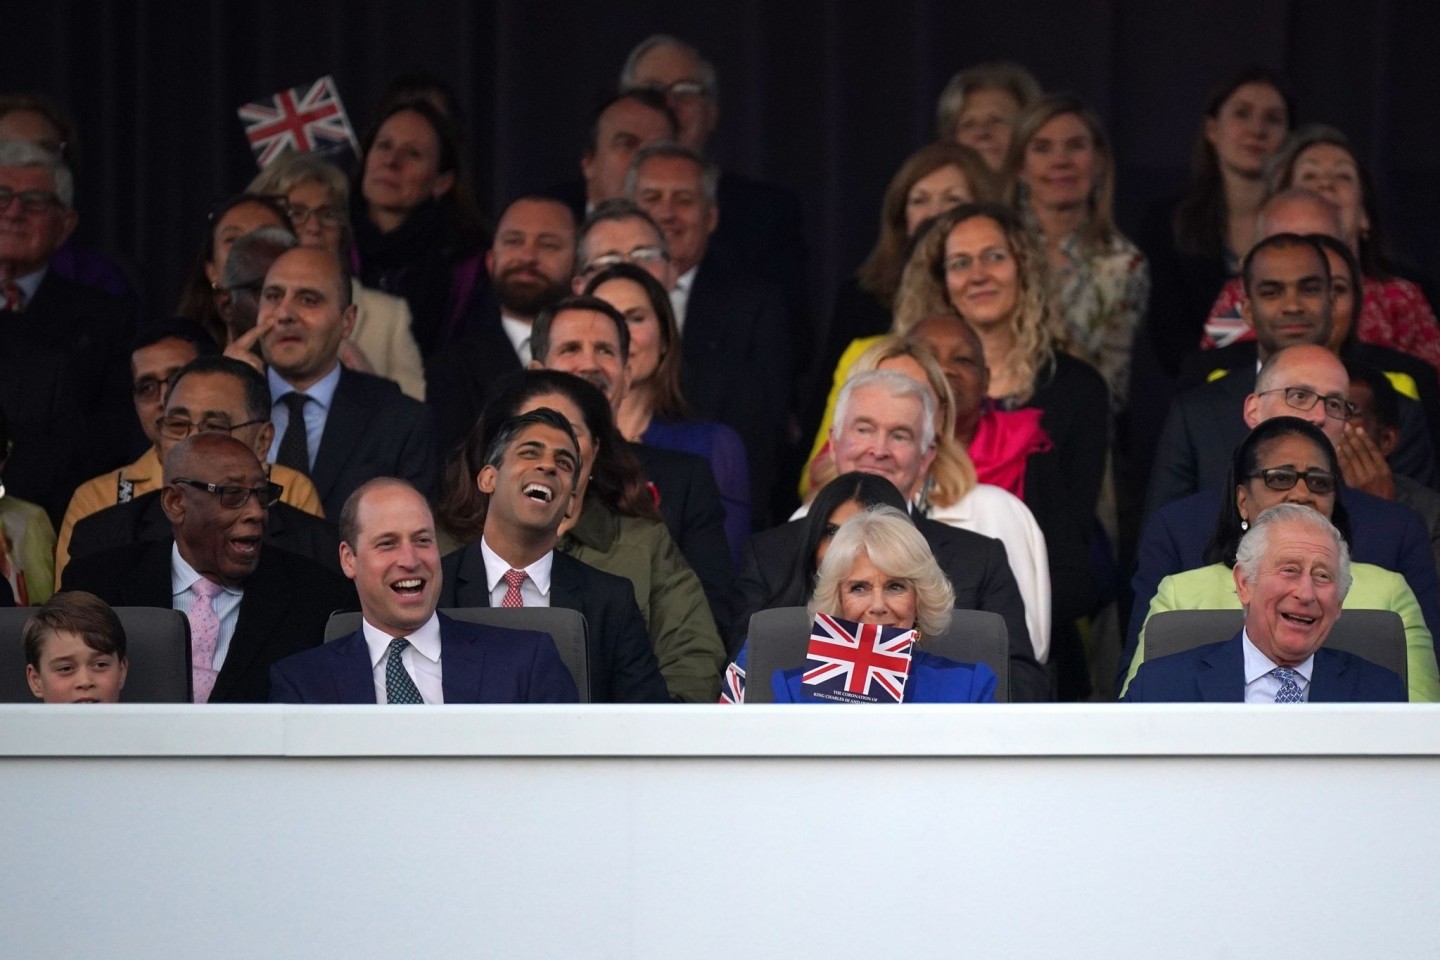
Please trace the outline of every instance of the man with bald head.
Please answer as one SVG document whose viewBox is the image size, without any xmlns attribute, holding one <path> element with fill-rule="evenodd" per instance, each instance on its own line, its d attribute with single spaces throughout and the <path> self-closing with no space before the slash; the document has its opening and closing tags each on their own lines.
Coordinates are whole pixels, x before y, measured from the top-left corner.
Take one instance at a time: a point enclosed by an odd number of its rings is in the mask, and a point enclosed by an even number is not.
<svg viewBox="0 0 1440 960">
<path fill-rule="evenodd" d="M 1242 273 L 1247 293 L 1244 310 L 1247 323 L 1257 331 L 1258 360 L 1264 362 L 1281 349 L 1298 345 L 1322 345 L 1328 342 L 1333 320 L 1328 262 L 1317 242 L 1288 232 L 1264 239 L 1246 256 Z M 1244 436 L 1247 428 L 1239 415 L 1245 398 L 1254 392 L 1256 371 L 1254 365 L 1237 368 L 1176 396 L 1157 448 L 1146 506 L 1149 513 L 1167 503 L 1222 483 L 1231 452 Z M 1330 362 L 1344 383 L 1343 366 L 1332 355 Z"/>
<path fill-rule="evenodd" d="M 170 607 L 186 613 L 191 625 L 194 702 L 264 702 L 270 698 L 269 667 L 277 660 L 321 643 L 330 612 L 357 607 L 354 589 L 343 577 L 294 554 L 262 544 L 267 513 L 280 497 L 280 487 L 270 481 L 249 446 L 226 433 L 211 432 L 191 436 L 177 443 L 166 458 L 161 502 L 172 529 L 171 540 L 138 542 L 73 560 L 64 575 L 63 587 L 91 591 L 112 606 Z"/>
<path fill-rule="evenodd" d="M 1252 391 L 1239 404 L 1239 425 L 1220 424 L 1208 435 L 1210 444 L 1196 469 L 1198 491 L 1156 507 L 1145 526 L 1137 552 L 1137 568 L 1132 584 L 1135 596 L 1129 627 L 1129 642 L 1120 662 L 1128 668 L 1152 597 L 1165 576 L 1206 565 L 1205 548 L 1223 497 L 1235 495 L 1226 485 L 1233 451 L 1255 425 L 1278 416 L 1300 417 L 1318 426 L 1336 444 L 1357 410 L 1348 400 L 1349 378 L 1343 363 L 1323 346 L 1305 344 L 1286 348 L 1270 356 L 1261 368 Z M 1349 515 L 1354 559 L 1401 573 L 1419 601 L 1432 636 L 1440 635 L 1440 586 L 1425 524 L 1412 509 L 1341 484 L 1337 496 Z"/>
<path fill-rule="evenodd" d="M 438 470 L 433 421 L 427 407 L 402 393 L 394 381 L 345 368 L 339 361 L 341 345 L 352 329 L 356 311 L 348 268 L 326 249 L 300 246 L 281 254 L 270 267 L 263 283 L 257 329 L 273 404 L 274 437 L 268 459 L 308 475 L 316 488 L 327 516 L 337 516 L 347 497 L 365 481 L 381 475 L 401 476 L 426 493 L 433 489 Z"/>
</svg>

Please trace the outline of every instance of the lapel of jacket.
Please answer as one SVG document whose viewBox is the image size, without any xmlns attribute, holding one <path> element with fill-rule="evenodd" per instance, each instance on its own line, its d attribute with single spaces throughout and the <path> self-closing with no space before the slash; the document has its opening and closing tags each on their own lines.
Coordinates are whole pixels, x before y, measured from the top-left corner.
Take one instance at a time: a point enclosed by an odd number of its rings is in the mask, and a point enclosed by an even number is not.
<svg viewBox="0 0 1440 960">
<path fill-rule="evenodd" d="M 376 703 L 373 669 L 369 661 L 369 650 L 362 631 L 358 631 L 323 646 L 326 654 L 334 657 L 334 661 L 330 666 L 335 686 L 335 702 L 345 704 Z"/>
<path fill-rule="evenodd" d="M 321 500 L 326 501 L 339 478 L 342 468 L 361 439 L 366 427 L 366 421 L 362 395 L 365 390 L 359 376 L 342 367 L 340 377 L 324 427 L 311 478 Z"/>
<path fill-rule="evenodd" d="M 475 642 L 464 626 L 441 614 L 439 618 L 441 643 L 442 689 L 445 703 L 450 704 L 481 702 L 480 691 L 485 653 L 485 644 Z"/>
<path fill-rule="evenodd" d="M 1315 652 L 1308 698 L 1308 702 L 1344 702 L 1353 698 L 1346 695 L 1349 678 L 1346 675 L 1349 668 L 1347 663 L 1343 658 L 1334 656 L 1323 647 Z"/>
<path fill-rule="evenodd" d="M 490 607 L 490 599 L 483 556 L 478 541 L 461 550 L 456 572 L 453 593 L 455 607 Z"/>
<path fill-rule="evenodd" d="M 212 701 L 223 701 L 238 683 L 238 678 L 246 672 L 274 632 L 285 629 L 283 621 L 288 605 L 286 598 L 294 585 L 287 582 L 283 571 L 277 568 L 274 557 L 262 545 L 260 561 L 254 573 L 245 583 L 237 621 L 222 667 L 216 679 L 211 697 Z"/>
<path fill-rule="evenodd" d="M 1238 634 L 1201 659 L 1195 682 L 1202 702 L 1243 702 L 1245 689 L 1243 652 L 1240 635 Z"/>
<path fill-rule="evenodd" d="M 572 609 L 583 612 L 585 608 L 583 604 L 580 561 L 554 549 L 551 579 L 550 607 Z"/>
<path fill-rule="evenodd" d="M 134 554 L 135 564 L 131 571 L 122 572 L 121 602 L 116 605 L 173 608 L 171 556 L 174 538 L 168 536 L 164 539 L 138 543 Z"/>
</svg>

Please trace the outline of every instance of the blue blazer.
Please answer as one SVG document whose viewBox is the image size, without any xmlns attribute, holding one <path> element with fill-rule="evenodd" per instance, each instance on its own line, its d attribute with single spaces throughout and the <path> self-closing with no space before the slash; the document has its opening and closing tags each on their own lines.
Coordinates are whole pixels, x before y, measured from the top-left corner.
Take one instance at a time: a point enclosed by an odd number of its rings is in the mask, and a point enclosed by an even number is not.
<svg viewBox="0 0 1440 960">
<path fill-rule="evenodd" d="M 1200 647 L 1143 663 L 1123 699 L 1127 702 L 1244 702 L 1244 659 L 1241 633 L 1227 641 Z M 1351 654 L 1322 647 L 1316 651 L 1309 693 L 1309 702 L 1404 702 L 1408 694 L 1396 674 Z"/>
<path fill-rule="evenodd" d="M 1342 486 L 1338 494 L 1349 514 L 1352 531 L 1351 552 L 1353 561 L 1373 564 L 1402 575 L 1414 593 L 1435 643 L 1440 647 L 1440 590 L 1434 556 L 1424 521 L 1409 507 Z M 1204 491 L 1169 504 L 1155 511 L 1145 526 L 1137 551 L 1137 566 L 1132 582 L 1134 599 L 1119 676 L 1122 680 L 1132 661 L 1139 633 L 1161 581 L 1168 575 L 1208 565 L 1203 555 L 1215 525 L 1221 503 L 1219 489 Z"/>
<path fill-rule="evenodd" d="M 957 662 L 922 650 L 914 650 L 910 672 L 906 685 L 905 703 L 994 703 L 998 677 L 988 665 Z M 775 703 L 801 703 L 803 667 L 776 672 L 771 676 Z"/>
<path fill-rule="evenodd" d="M 562 662 L 549 634 L 455 621 L 441 613 L 439 617 L 441 640 L 442 686 L 445 704 L 576 702 L 578 698 L 573 678 Z M 326 704 L 376 703 L 373 672 L 363 632 L 358 632 L 276 662 L 271 669 L 271 702 Z"/>
</svg>

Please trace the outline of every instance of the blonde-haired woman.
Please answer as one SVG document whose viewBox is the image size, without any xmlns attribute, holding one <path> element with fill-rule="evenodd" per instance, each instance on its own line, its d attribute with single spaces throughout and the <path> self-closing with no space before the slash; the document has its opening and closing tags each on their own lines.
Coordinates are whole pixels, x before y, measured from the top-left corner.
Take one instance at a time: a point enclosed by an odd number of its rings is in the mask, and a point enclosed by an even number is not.
<svg viewBox="0 0 1440 960">
<path fill-rule="evenodd" d="M 325 159 L 307 154 L 289 154 L 271 163 L 251 182 L 248 192 L 275 196 L 287 210 L 301 245 L 323 248 L 339 258 L 347 258 L 354 238 L 349 218 L 349 192 L 346 176 Z M 353 330 L 346 344 L 342 345 L 341 359 L 347 367 L 376 374 L 394 380 L 405 394 L 421 401 L 425 400 L 425 382 L 422 358 L 411 329 L 411 312 L 406 300 L 361 285 L 357 279 L 352 279 L 352 301 L 358 308 Z"/>
<path fill-rule="evenodd" d="M 1069 338 L 1071 352 L 1095 366 L 1108 381 L 1115 410 L 1123 406 L 1127 393 L 1133 341 L 1148 304 L 1150 284 L 1148 263 L 1138 248 L 1118 230 L 1113 215 L 1114 159 L 1098 116 L 1075 97 L 1050 95 L 1034 103 L 1018 118 L 1006 165 L 1015 205 L 1043 245 L 1057 315 Z"/>
<path fill-rule="evenodd" d="M 858 622 L 918 630 L 905 691 L 905 701 L 923 703 L 962 702 L 994 702 L 998 678 L 987 665 L 956 662 L 927 651 L 926 640 L 946 633 L 954 610 L 954 591 L 936 561 L 925 538 L 902 511 L 890 506 L 878 506 L 853 513 L 841 523 L 831 539 L 820 546 L 815 588 L 808 605 L 811 614 L 822 613 Z M 803 669 L 783 670 L 762 681 L 771 683 L 777 703 L 801 701 Z M 743 702 L 745 649 L 729 669 L 729 688 L 737 689 Z"/>
</svg>

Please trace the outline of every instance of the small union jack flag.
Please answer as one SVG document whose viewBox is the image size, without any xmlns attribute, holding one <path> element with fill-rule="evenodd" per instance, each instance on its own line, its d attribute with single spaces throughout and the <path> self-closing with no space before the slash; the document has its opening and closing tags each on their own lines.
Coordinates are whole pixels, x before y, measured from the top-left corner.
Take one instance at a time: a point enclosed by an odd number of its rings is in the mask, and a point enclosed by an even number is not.
<svg viewBox="0 0 1440 960">
<path fill-rule="evenodd" d="M 910 629 L 852 622 L 820 613 L 815 618 L 802 681 L 803 698 L 809 700 L 860 702 L 903 702 L 905 686 L 917 631 Z"/>
<path fill-rule="evenodd" d="M 727 667 L 722 677 L 722 688 L 718 703 L 723 704 L 736 705 L 745 703 L 746 672 L 744 666 L 732 661 Z"/>
<path fill-rule="evenodd" d="M 357 150 L 357 141 L 332 77 L 325 75 L 307 88 L 303 86 L 281 91 L 265 102 L 247 103 L 236 111 L 245 126 L 245 132 L 260 167 L 265 167 L 284 152 L 316 153 L 328 156 Z"/>
</svg>

